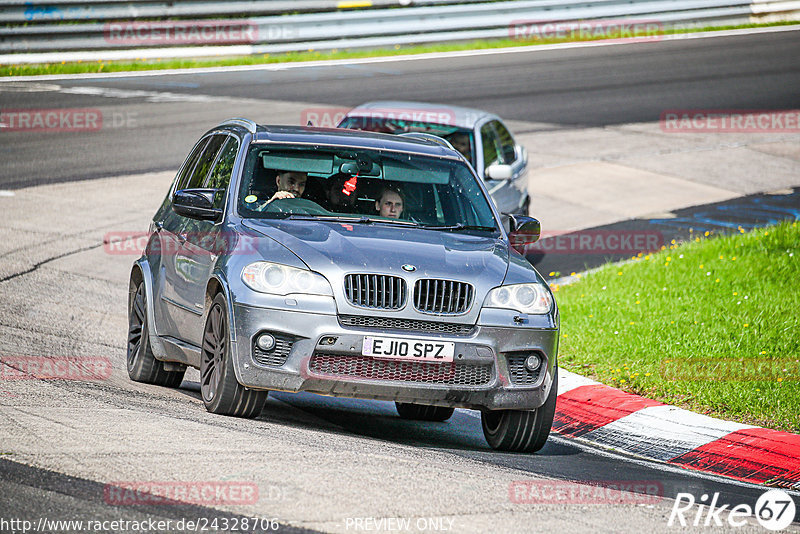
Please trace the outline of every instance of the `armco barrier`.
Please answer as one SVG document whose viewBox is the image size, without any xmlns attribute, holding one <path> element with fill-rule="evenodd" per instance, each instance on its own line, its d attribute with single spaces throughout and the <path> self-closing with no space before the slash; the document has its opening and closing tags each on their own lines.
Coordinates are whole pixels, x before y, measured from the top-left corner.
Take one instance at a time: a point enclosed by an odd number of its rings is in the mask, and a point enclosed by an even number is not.
<svg viewBox="0 0 800 534">
<path fill-rule="evenodd" d="M 29 0 L 0 0 L 0 23 L 18 23 L 64 21 L 89 21 L 211 17 L 273 15 L 296 13 L 329 12 L 344 9 L 382 8 L 415 5 L 433 5 L 478 3 L 486 0 L 373 0 L 367 1 L 323 0 L 176 0 L 168 2 L 161 0 L 139 0 L 134 2 L 107 0 L 86 0 L 79 3 L 74 0 L 52 0 L 45 2 L 33 2 Z"/>
<path fill-rule="evenodd" d="M 475 39 L 515 38 L 514 27 L 521 22 L 628 20 L 653 20 L 663 27 L 688 27 L 800 19 L 800 0 L 529 0 L 454 3 L 446 0 L 404 1 L 374 1 L 370 5 L 384 8 L 329 11 L 338 6 L 361 5 L 366 2 L 301 1 L 295 2 L 268 0 L 222 2 L 179 0 L 171 3 L 145 2 L 85 2 L 81 6 L 53 0 L 46 5 L 15 0 L 0 3 L 0 63 L 1 64 L 85 60 L 188 57 L 277 53 L 290 51 L 339 49 Z M 286 9 L 291 3 L 291 15 L 251 16 Z M 146 17 L 171 17 L 166 21 L 145 21 Z M 390 9 L 384 7 L 408 4 L 414 6 Z M 94 22 L 75 22 L 89 19 Z"/>
</svg>

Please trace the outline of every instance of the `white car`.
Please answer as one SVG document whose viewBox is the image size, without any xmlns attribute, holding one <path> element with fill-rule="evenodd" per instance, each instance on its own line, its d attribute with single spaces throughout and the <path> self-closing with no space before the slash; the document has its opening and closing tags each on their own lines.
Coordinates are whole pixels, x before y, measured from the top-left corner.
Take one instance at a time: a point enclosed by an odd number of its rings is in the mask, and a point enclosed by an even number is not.
<svg viewBox="0 0 800 534">
<path fill-rule="evenodd" d="M 527 151 L 515 139 L 500 117 L 482 110 L 447 105 L 401 101 L 376 101 L 359 105 L 348 112 L 338 124 L 339 128 L 353 129 L 395 134 L 418 132 L 433 134 L 445 139 L 464 156 L 484 182 L 498 210 L 503 214 L 515 214 L 528 215 L 530 199 L 527 189 Z"/>
</svg>

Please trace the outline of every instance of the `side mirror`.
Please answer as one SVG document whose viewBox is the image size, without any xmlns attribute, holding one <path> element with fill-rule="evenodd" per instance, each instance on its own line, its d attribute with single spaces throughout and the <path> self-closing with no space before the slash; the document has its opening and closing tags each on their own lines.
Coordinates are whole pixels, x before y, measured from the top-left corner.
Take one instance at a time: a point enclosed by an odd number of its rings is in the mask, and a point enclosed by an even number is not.
<svg viewBox="0 0 800 534">
<path fill-rule="evenodd" d="M 215 222 L 221 219 L 223 210 L 214 208 L 214 197 L 217 191 L 216 189 L 183 189 L 176 192 L 172 200 L 172 209 L 178 214 L 182 216 L 194 219 L 213 221 Z"/>
<path fill-rule="evenodd" d="M 494 164 L 489 166 L 485 169 L 485 176 L 487 179 L 498 180 L 509 180 L 512 176 L 512 169 L 510 165 L 498 164 Z"/>
<path fill-rule="evenodd" d="M 525 255 L 525 247 L 538 241 L 541 233 L 541 223 L 536 219 L 531 217 L 519 215 L 509 215 L 509 236 L 511 247 L 521 254 Z"/>
</svg>

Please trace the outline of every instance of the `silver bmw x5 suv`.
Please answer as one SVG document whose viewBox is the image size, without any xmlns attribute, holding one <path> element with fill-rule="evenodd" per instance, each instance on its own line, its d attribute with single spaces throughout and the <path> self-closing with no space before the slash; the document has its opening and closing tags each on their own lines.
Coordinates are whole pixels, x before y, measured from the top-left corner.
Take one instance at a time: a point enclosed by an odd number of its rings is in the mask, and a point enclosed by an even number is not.
<svg viewBox="0 0 800 534">
<path fill-rule="evenodd" d="M 481 410 L 483 431 L 493 449 L 536 452 L 545 444 L 552 424 L 557 392 L 558 309 L 547 284 L 519 251 L 539 237 L 539 222 L 529 217 L 511 216 L 506 230 L 480 179 L 456 151 L 435 140 L 342 130 L 258 125 L 246 119 L 231 119 L 208 131 L 194 146 L 152 221 L 148 245 L 131 270 L 127 366 L 133 380 L 177 388 L 188 365 L 200 369 L 202 400 L 210 412 L 242 417 L 257 417 L 270 390 L 394 401 L 401 418 L 445 422 L 456 407 Z"/>
</svg>

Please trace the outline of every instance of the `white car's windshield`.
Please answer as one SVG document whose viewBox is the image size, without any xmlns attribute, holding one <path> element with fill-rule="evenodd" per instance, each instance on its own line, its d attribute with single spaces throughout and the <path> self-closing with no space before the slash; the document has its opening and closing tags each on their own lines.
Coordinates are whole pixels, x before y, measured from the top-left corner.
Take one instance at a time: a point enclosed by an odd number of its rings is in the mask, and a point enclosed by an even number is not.
<svg viewBox="0 0 800 534">
<path fill-rule="evenodd" d="M 499 231 L 488 201 L 468 165 L 460 161 L 379 150 L 316 147 L 312 149 L 301 147 L 254 145 L 249 151 L 239 192 L 238 207 L 241 216 L 249 218 L 314 218 L 361 222 L 368 222 L 458 230 Z"/>
<path fill-rule="evenodd" d="M 441 137 L 449 142 L 457 150 L 463 154 L 468 161 L 474 165 L 474 136 L 472 130 L 460 128 L 452 125 L 416 120 L 410 120 L 399 118 L 372 116 L 346 116 L 338 126 L 340 128 L 369 131 L 382 133 L 399 134 L 413 132 L 429 133 Z"/>
</svg>

